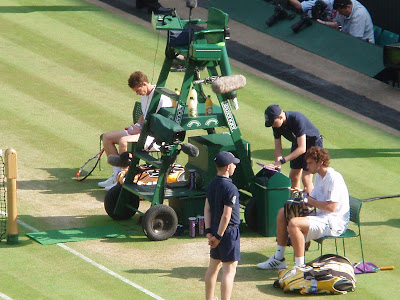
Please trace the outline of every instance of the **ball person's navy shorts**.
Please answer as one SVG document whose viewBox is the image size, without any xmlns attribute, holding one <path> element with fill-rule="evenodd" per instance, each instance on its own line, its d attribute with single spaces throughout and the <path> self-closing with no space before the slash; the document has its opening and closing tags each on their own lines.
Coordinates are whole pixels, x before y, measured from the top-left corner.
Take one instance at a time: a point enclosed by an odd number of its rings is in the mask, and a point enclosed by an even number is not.
<svg viewBox="0 0 400 300">
<path fill-rule="evenodd" d="M 210 257 L 214 259 L 220 260 L 223 262 L 240 261 L 240 234 L 238 225 L 235 225 L 227 227 L 223 236 L 219 244 L 216 248 L 210 248 Z M 215 228 L 215 231 L 212 232 L 215 234 L 218 228 Z"/>
<path fill-rule="evenodd" d="M 305 153 L 295 159 L 291 161 L 290 162 L 290 168 L 293 169 L 303 169 L 307 171 L 307 165 L 306 161 L 304 157 Z M 322 136 L 318 136 L 320 137 L 311 137 L 306 140 L 306 148 L 307 150 L 313 146 L 323 147 L 323 141 Z M 297 148 L 297 144 L 293 144 L 295 145 L 292 145 L 291 152 L 292 152 Z"/>
</svg>

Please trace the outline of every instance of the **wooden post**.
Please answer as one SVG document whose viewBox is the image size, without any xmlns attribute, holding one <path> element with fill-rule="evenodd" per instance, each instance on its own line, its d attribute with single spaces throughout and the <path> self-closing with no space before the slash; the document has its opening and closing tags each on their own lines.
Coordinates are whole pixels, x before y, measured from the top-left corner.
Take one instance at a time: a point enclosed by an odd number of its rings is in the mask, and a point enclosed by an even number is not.
<svg viewBox="0 0 400 300">
<path fill-rule="evenodd" d="M 16 194 L 17 188 L 16 184 L 17 174 L 17 154 L 15 150 L 11 148 L 8 148 L 5 153 L 5 174 L 7 181 L 7 213 L 8 217 L 7 228 L 7 244 L 18 244 L 18 235 L 17 212 L 17 198 Z"/>
</svg>

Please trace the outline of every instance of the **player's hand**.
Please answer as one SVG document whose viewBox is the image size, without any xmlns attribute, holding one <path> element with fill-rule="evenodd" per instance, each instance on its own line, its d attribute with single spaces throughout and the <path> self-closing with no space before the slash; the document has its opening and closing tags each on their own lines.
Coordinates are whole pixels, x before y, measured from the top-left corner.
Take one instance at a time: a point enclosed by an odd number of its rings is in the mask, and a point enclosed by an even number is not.
<svg viewBox="0 0 400 300">
<path fill-rule="evenodd" d="M 129 125 L 127 132 L 128 130 L 128 134 L 133 135 L 139 134 L 141 130 L 141 128 L 139 128 L 139 127 L 135 125 L 131 125 L 130 127 Z"/>
<path fill-rule="evenodd" d="M 214 235 L 209 241 L 209 246 L 210 244 L 211 248 L 215 248 L 219 245 L 220 241 L 221 240 L 218 240 Z"/>
</svg>

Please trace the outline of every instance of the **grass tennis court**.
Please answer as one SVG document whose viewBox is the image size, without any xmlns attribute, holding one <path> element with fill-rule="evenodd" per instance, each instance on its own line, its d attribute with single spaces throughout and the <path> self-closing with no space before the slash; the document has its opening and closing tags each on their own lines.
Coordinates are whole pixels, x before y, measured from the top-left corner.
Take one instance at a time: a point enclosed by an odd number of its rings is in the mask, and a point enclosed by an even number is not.
<svg viewBox="0 0 400 300">
<path fill-rule="evenodd" d="M 20 244 L 13 247 L 1 241 L 0 276 L 0 296 L 5 295 L 13 299 L 148 299 L 160 297 L 166 299 L 204 299 L 204 275 L 208 262 L 208 246 L 204 239 L 185 236 L 161 242 L 150 242 L 144 235 L 136 216 L 129 221 L 116 222 L 106 215 L 103 206 L 104 190 L 97 188 L 97 182 L 109 176 L 109 166 L 103 171 L 96 170 L 93 175 L 83 182 L 75 182 L 74 177 L 79 166 L 98 151 L 99 135 L 106 131 L 123 128 L 130 124 L 133 103 L 140 99 L 127 87 L 127 79 L 134 70 L 141 70 L 156 82 L 164 56 L 165 37 L 81 0 L 44 0 L 39 2 L 31 0 L 3 0 L 0 5 L 0 87 L 0 149 L 12 147 L 18 152 L 18 211 L 20 222 Z M 273 139 L 271 130 L 264 127 L 264 110 L 269 104 L 278 103 L 286 110 L 297 110 L 305 113 L 321 131 L 325 138 L 324 142 L 332 157 L 332 166 L 344 176 L 351 195 L 360 199 L 399 193 L 400 142 L 398 138 L 277 85 L 233 67 L 233 73 L 246 75 L 247 86 L 238 92 L 240 109 L 235 114 L 244 138 L 251 143 L 253 161 L 267 162 L 273 159 Z M 400 226 L 398 198 L 364 203 L 361 215 L 365 259 L 380 266 L 394 265 L 397 269 L 359 276 L 356 291 L 343 297 L 350 299 L 396 299 L 398 291 L 400 259 L 398 254 Z M 242 241 L 242 260 L 239 264 L 232 299 L 276 299 L 284 297 L 302 297 L 296 294 L 288 295 L 272 287 L 277 272 L 257 270 L 255 266 L 275 251 L 275 238 L 266 238 L 245 230 Z M 97 239 L 59 245 L 43 246 L 24 235 L 29 232 L 84 227 L 91 226 L 116 226 L 127 233 L 126 237 Z M 361 258 L 357 240 L 347 242 L 348 259 L 357 263 Z M 183 74 L 177 73 L 166 82 L 170 89 L 177 87 Z M 305 260 L 315 258 L 320 252 L 309 252 Z M 323 247 L 333 250 L 333 243 Z M 282 171 L 288 175 L 288 165 Z M 284 146 L 289 152 L 289 143 Z M 292 263 L 290 253 L 287 260 Z"/>
</svg>

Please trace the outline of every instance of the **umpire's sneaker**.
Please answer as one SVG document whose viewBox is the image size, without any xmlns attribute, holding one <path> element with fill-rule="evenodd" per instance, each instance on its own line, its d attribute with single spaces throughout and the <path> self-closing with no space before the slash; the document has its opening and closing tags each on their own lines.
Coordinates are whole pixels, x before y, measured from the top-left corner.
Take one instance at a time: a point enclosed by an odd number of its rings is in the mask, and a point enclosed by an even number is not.
<svg viewBox="0 0 400 300">
<path fill-rule="evenodd" d="M 104 188 L 112 184 L 116 183 L 116 176 L 113 174 L 106 180 L 98 183 L 98 186 Z"/>
<path fill-rule="evenodd" d="M 266 270 L 269 269 L 283 269 L 287 268 L 287 264 L 284 257 L 282 260 L 280 260 L 276 259 L 274 255 L 271 257 L 266 261 L 262 263 L 257 264 L 257 268 Z"/>
<path fill-rule="evenodd" d="M 116 180 L 115 183 L 108 185 L 104 188 L 107 192 L 112 189 L 112 188 L 118 184 L 118 183 Z"/>
</svg>

